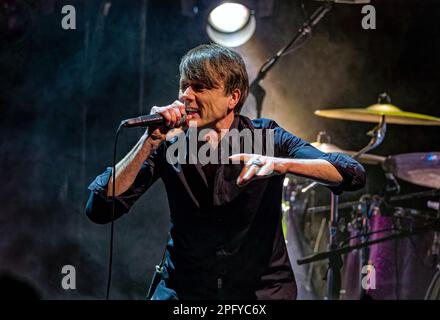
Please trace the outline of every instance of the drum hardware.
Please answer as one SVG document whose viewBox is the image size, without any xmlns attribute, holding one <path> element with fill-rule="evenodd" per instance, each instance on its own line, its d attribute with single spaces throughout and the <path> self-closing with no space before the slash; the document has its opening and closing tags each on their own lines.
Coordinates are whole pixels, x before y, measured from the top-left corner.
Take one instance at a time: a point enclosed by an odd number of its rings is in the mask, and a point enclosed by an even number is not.
<svg viewBox="0 0 440 320">
<path fill-rule="evenodd" d="M 328 153 L 343 153 L 348 155 L 353 156 L 358 152 L 356 151 L 346 150 L 341 148 L 334 144 L 329 143 L 325 143 L 313 142 L 311 145 L 323 152 Z M 365 154 L 360 155 L 357 159 L 360 163 L 365 164 L 374 165 L 381 164 L 385 161 L 386 157 L 380 156 L 378 155 L 365 153 Z"/>
<path fill-rule="evenodd" d="M 307 209 L 307 213 L 310 214 L 314 214 L 318 213 L 327 212 L 330 210 L 330 206 L 328 205 L 323 206 L 311 207 Z M 357 205 L 361 203 L 358 199 L 357 201 L 353 201 L 341 203 L 339 206 L 340 209 L 343 209 L 352 207 Z"/>
<path fill-rule="evenodd" d="M 332 250 L 311 255 L 297 260 L 297 263 L 300 265 L 331 258 L 335 256 L 339 256 L 364 247 L 398 238 L 407 237 L 418 234 L 433 230 L 436 230 L 440 228 L 439 221 L 434 222 L 421 227 L 409 228 L 408 230 L 402 229 L 388 236 L 358 244 L 349 246 L 345 246 Z"/>
<path fill-rule="evenodd" d="M 387 199 L 387 202 L 396 202 L 400 201 L 413 199 L 427 197 L 432 197 L 440 195 L 440 189 L 431 189 L 433 190 L 404 194 L 405 195 L 392 196 Z M 318 213 L 327 212 L 330 210 L 330 206 L 328 205 L 323 206 L 311 207 L 307 209 L 307 214 L 314 214 Z M 344 209 L 352 207 L 363 203 L 359 200 L 356 201 L 345 202 L 339 204 L 339 209 Z"/>
<path fill-rule="evenodd" d="M 384 198 L 377 195 L 371 196 L 367 195 L 363 195 L 359 201 L 353 205 L 356 213 L 349 225 L 350 230 L 355 229 L 356 235 L 342 240 L 338 244 L 338 248 L 346 248 L 352 239 L 360 239 L 361 243 L 366 243 L 366 246 L 356 246 L 351 249 L 358 251 L 360 261 L 362 266 L 370 264 L 368 248 L 373 244 L 380 243 L 379 239 L 374 239 L 372 242 L 370 237 L 375 234 L 392 232 L 393 233 L 382 238 L 383 241 L 398 238 L 398 234 L 402 236 L 414 234 L 407 232 L 415 231 L 415 234 L 422 233 L 423 229 L 409 228 L 405 228 L 403 223 L 399 223 L 404 219 L 417 219 L 416 221 L 422 222 L 427 231 L 438 228 L 440 220 L 437 217 L 416 209 L 401 207 L 386 207 L 386 211 L 381 211 L 382 204 L 388 205 L 384 202 Z M 371 231 L 369 223 L 370 219 L 374 216 L 384 215 L 394 217 L 393 227 L 376 230 Z M 367 298 L 371 296 L 368 291 L 363 289 L 359 286 L 358 290 L 361 290 L 360 298 Z M 426 196 L 427 192 L 422 193 L 415 193 L 412 197 L 416 196 L 420 197 L 422 195 Z M 364 276 L 360 274 L 360 283 L 362 283 L 362 277 Z M 428 195 L 430 195 L 434 192 L 429 192 Z M 338 251 L 333 251 L 338 255 Z M 402 198 L 400 195 L 397 199 Z M 388 211 L 392 208 L 392 212 Z M 402 196 L 407 198 L 407 195 Z M 433 228 L 428 228 L 433 225 Z M 351 251 L 341 253 L 347 253 Z"/>
<path fill-rule="evenodd" d="M 437 268 L 438 270 L 435 274 L 428 288 L 427 292 L 425 296 L 425 300 L 440 300 L 440 265 L 438 260 L 440 252 L 439 253 L 440 245 L 440 234 L 438 230 L 434 234 L 433 242 L 432 244 L 431 251 L 432 259 L 433 263 L 437 264 Z M 428 201 L 427 206 L 430 208 L 437 210 L 437 221 L 440 220 L 440 209 L 439 202 Z"/>
<path fill-rule="evenodd" d="M 400 185 L 397 180 L 395 176 L 390 172 L 385 172 L 385 176 L 387 183 L 386 181 L 384 193 L 388 199 L 391 194 L 399 194 L 401 189 Z"/>
<path fill-rule="evenodd" d="M 382 203 L 382 199 L 377 196 L 373 196 L 368 205 L 366 201 L 361 202 L 363 203 L 361 214 L 361 228 L 359 231 L 362 244 L 363 243 L 368 242 L 369 238 L 370 224 L 369 225 L 370 219 L 374 214 L 380 214 L 380 207 Z M 359 255 L 360 266 L 365 266 L 369 264 L 369 247 L 365 246 L 359 251 L 360 257 Z M 363 299 L 367 297 L 368 293 L 366 289 L 360 286 L 359 290 L 360 298 Z M 359 283 L 362 283 L 363 274 L 361 272 L 359 275 Z"/>
<path fill-rule="evenodd" d="M 315 237 L 308 237 L 309 234 L 317 231 L 308 227 L 317 226 L 305 220 L 306 216 L 305 214 L 308 204 L 314 204 L 314 190 L 306 194 L 300 192 L 301 188 L 311 179 L 299 178 L 292 175 L 286 175 L 284 182 L 282 207 L 283 211 L 283 230 L 291 264 L 294 271 L 297 283 L 298 296 L 307 299 L 315 299 L 317 287 L 314 286 L 311 276 L 322 272 L 322 265 L 318 263 L 314 265 L 298 266 L 294 260 L 298 257 L 319 251 L 323 244 L 321 240 L 314 241 Z"/>
<path fill-rule="evenodd" d="M 313 248 L 313 252 L 316 254 L 319 250 L 319 246 L 324 234 L 325 227 L 327 222 L 327 220 L 324 216 L 321 221 L 317 237 L 316 236 L 315 242 Z M 313 268 L 315 264 L 310 262 L 310 266 L 308 270 L 306 282 L 306 286 L 307 290 L 311 291 L 312 282 Z"/>
<path fill-rule="evenodd" d="M 348 223 L 350 231 L 357 231 L 357 235 L 349 237 L 341 242 L 340 246 L 347 244 L 351 240 L 365 236 L 367 237 L 374 234 L 383 232 L 400 230 L 400 225 L 398 221 L 401 219 L 415 219 L 427 221 L 438 221 L 437 216 L 431 216 L 429 213 L 411 208 L 399 207 L 392 207 L 392 214 L 387 215 L 383 213 L 380 208 L 382 204 L 383 199 L 378 196 L 375 196 L 376 200 L 360 201 L 358 208 L 362 205 L 362 207 L 370 206 L 367 215 L 365 215 L 365 209 L 362 209 L 363 212 L 353 217 L 351 222 Z M 397 219 L 397 227 L 381 229 L 379 230 L 371 231 L 367 228 L 362 228 L 365 225 L 364 220 L 371 219 L 372 217 L 377 215 L 386 216 L 391 216 Z"/>
<path fill-rule="evenodd" d="M 364 217 L 357 216 L 353 217 L 352 221 L 348 223 L 348 227 L 349 231 L 355 231 L 357 232 L 355 236 L 351 236 L 344 240 L 339 243 L 340 246 L 346 245 L 351 240 L 364 237 L 367 237 L 374 234 L 392 231 L 397 231 L 401 229 L 400 225 L 399 220 L 404 219 L 414 219 L 434 222 L 439 221 L 436 216 L 432 216 L 425 212 L 411 208 L 399 207 L 392 207 L 393 212 L 390 216 L 395 217 L 397 222 L 395 227 L 391 228 L 387 228 L 371 231 L 367 228 L 362 228 L 365 224 L 363 223 Z M 372 212 L 368 214 L 368 219 L 370 219 L 374 216 L 380 215 L 383 216 L 389 216 L 383 214 L 378 206 L 372 204 L 369 211 Z"/>
<path fill-rule="evenodd" d="M 433 263 L 437 264 L 440 253 L 440 234 L 437 230 L 434 234 L 433 241 L 431 249 L 431 255 L 433 258 Z M 432 201 L 431 204 L 433 207 L 437 207 L 437 211 L 436 218 L 438 220 L 440 220 L 440 211 L 439 202 L 434 203 Z"/>
<path fill-rule="evenodd" d="M 440 264 L 438 264 L 437 267 L 438 271 L 435 274 L 428 288 L 427 292 L 425 296 L 425 300 L 440 300 Z"/>
<path fill-rule="evenodd" d="M 355 158 L 353 159 L 358 159 L 360 156 L 373 149 L 380 145 L 383 141 L 385 137 L 386 131 L 386 124 L 385 115 L 382 115 L 379 124 L 366 134 L 371 137 L 371 139 L 369 143 L 363 148 L 351 157 Z"/>
<path fill-rule="evenodd" d="M 405 229 L 398 225 L 398 220 L 405 219 L 416 219 L 429 227 L 429 225 L 440 223 L 432 213 L 409 208 L 391 206 L 393 201 L 397 201 L 427 197 L 436 196 L 440 195 L 440 190 L 428 190 L 430 191 L 419 192 L 408 194 L 393 196 L 387 198 L 376 195 L 363 195 L 358 201 L 350 202 L 348 207 L 356 209 L 357 214 L 349 225 L 352 228 L 359 228 L 355 223 L 356 219 L 362 224 L 360 216 L 365 216 L 372 217 L 378 215 L 392 216 L 396 218 L 392 228 L 373 229 L 366 233 L 361 231 L 354 237 L 349 237 L 345 239 L 339 239 L 337 247 L 344 248 L 349 244 L 351 239 L 360 238 L 364 241 L 368 238 L 367 246 L 376 243 L 377 239 L 372 243 L 370 237 L 377 234 L 381 237 L 393 232 L 392 237 L 387 236 L 384 241 L 396 238 L 395 234 L 404 236 L 404 234 L 398 232 L 405 232 L 415 230 L 417 235 L 419 230 L 410 228 Z M 310 284 L 316 263 L 315 260 L 309 268 L 306 279 L 308 284 Z M 351 288 L 355 290 L 360 290 L 360 285 Z M 318 241 L 315 240 L 313 248 L 317 248 Z M 382 203 L 386 206 L 384 210 L 380 210 Z M 349 292 L 350 287 L 341 287 Z M 354 247 L 353 250 L 362 251 L 358 247 Z M 342 203 L 339 207 L 345 207 L 346 203 Z M 319 260 L 328 260 L 328 256 Z M 353 293 L 356 295 L 356 291 L 350 291 Z M 339 227 L 338 232 L 342 234 Z M 428 227 L 426 231 L 431 231 Z M 314 249 L 313 253 L 318 253 Z M 431 206 L 436 204 L 429 203 Z M 370 260 L 367 260 L 369 265 Z M 342 222 L 340 217 L 339 221 Z M 313 210 L 314 208 L 309 208 Z M 384 235 L 379 234 L 384 233 Z"/>
<path fill-rule="evenodd" d="M 319 184 L 316 182 L 312 182 L 305 187 L 301 189 L 301 193 L 306 193 L 313 188 Z"/>
<path fill-rule="evenodd" d="M 403 195 L 393 196 L 389 198 L 389 202 L 393 202 L 406 200 L 419 198 L 428 197 L 432 197 L 439 196 L 440 194 L 440 189 L 431 189 L 433 190 L 424 191 L 420 192 L 410 193 Z"/>
<path fill-rule="evenodd" d="M 330 206 L 312 207 L 307 209 L 307 213 L 316 213 L 330 210 L 328 251 L 311 255 L 297 261 L 298 265 L 321 260 L 328 260 L 327 285 L 327 299 L 338 299 L 341 287 L 341 272 L 342 262 L 341 255 L 360 248 L 360 265 L 366 265 L 369 256 L 368 249 L 371 245 L 390 240 L 438 229 L 440 215 L 435 218 L 430 215 L 415 209 L 398 207 L 392 207 L 394 219 L 393 228 L 386 228 L 370 231 L 369 220 L 374 215 L 381 215 L 380 208 L 382 203 L 389 207 L 391 202 L 434 195 L 438 194 L 439 190 L 434 190 L 404 195 L 400 195 L 400 186 L 396 177 L 414 184 L 431 188 L 440 189 L 440 153 L 430 153 L 418 154 L 412 157 L 408 155 L 399 155 L 384 157 L 366 154 L 381 144 L 385 138 L 387 123 L 413 125 L 440 125 L 440 118 L 403 111 L 392 104 L 389 96 L 384 93 L 379 96 L 378 103 L 363 109 L 359 108 L 327 110 L 318 110 L 314 113 L 319 116 L 337 119 L 378 123 L 372 130 L 367 133 L 371 138 L 369 143 L 363 148 L 357 152 L 342 149 L 328 141 L 322 141 L 324 136 L 329 136 L 321 133 L 318 136 L 318 141 L 311 144 L 324 152 L 341 152 L 350 155 L 362 163 L 367 163 L 365 157 L 369 156 L 374 157 L 369 164 L 380 164 L 385 171 L 387 181 L 383 197 L 376 196 L 372 198 L 364 197 L 359 200 L 340 204 L 337 196 L 332 193 Z M 356 230 L 356 236 L 337 243 L 338 227 L 342 219 L 339 215 L 338 208 L 357 207 L 357 216 L 352 225 Z M 425 219 L 423 227 L 414 228 L 403 228 L 400 222 L 404 218 L 412 218 Z M 391 231 L 393 234 L 378 238 L 369 238 L 374 234 Z M 354 238 L 361 238 L 361 243 L 350 246 L 345 244 Z M 302 193 L 309 191 L 317 184 L 313 183 L 301 189 Z M 440 247 L 440 237 L 437 237 L 436 248 L 437 253 Z"/>
<path fill-rule="evenodd" d="M 359 151 L 355 151 L 347 150 L 343 149 L 336 145 L 331 143 L 331 137 L 324 131 L 319 131 L 316 142 L 312 142 L 311 145 L 323 152 L 328 153 L 343 153 L 354 157 L 356 156 L 358 161 L 365 164 L 370 164 L 374 165 L 381 164 L 385 161 L 386 157 L 370 154 L 365 153 L 363 150 Z M 384 128 L 377 128 L 377 127 L 367 133 L 368 136 L 373 136 L 373 143 L 371 140 L 370 143 L 371 144 L 380 142 L 378 140 L 382 138 L 382 140 L 385 133 Z M 379 130 L 376 136 L 375 130 Z"/>
<path fill-rule="evenodd" d="M 327 298 L 333 300 L 338 300 L 339 298 L 341 287 L 341 271 L 343 264 L 341 256 L 335 255 L 329 255 L 329 262 L 327 278 Z M 331 192 L 331 202 L 329 226 L 329 231 L 330 235 L 329 242 L 329 250 L 332 251 L 337 250 L 338 246 L 337 242 L 339 218 L 338 206 L 339 200 L 339 196 Z M 364 154 L 380 145 L 384 140 L 386 132 L 386 125 L 385 116 L 382 115 L 380 123 L 366 134 L 371 136 L 370 142 L 363 148 L 357 152 L 352 156 L 354 159 L 358 159 Z M 361 255 L 365 257 L 365 252 Z"/>
<path fill-rule="evenodd" d="M 340 256 L 334 255 L 336 256 L 329 256 L 329 264 L 326 278 L 327 282 L 327 292 L 326 299 L 338 300 L 340 296 L 341 284 L 341 271 L 343 264 L 342 260 Z M 331 200 L 329 226 L 329 242 L 328 246 L 329 250 L 336 250 L 338 247 L 337 238 L 340 219 L 338 209 L 339 196 L 331 192 Z M 363 148 L 359 151 L 352 154 L 353 159 L 360 159 L 369 151 L 381 144 L 385 136 L 386 128 L 385 116 L 382 116 L 381 122 L 366 135 L 371 136 L 370 142 Z M 315 143 L 315 147 L 326 148 L 328 153 L 330 148 L 333 148 L 332 152 L 343 152 L 343 150 L 329 144 L 330 140 L 328 135 L 323 132 L 320 132 L 317 143 Z M 314 182 L 302 189 L 302 192 L 306 192 L 315 186 L 318 183 Z M 324 144 L 321 139 L 327 135 L 329 142 Z M 362 256 L 366 259 L 368 253 L 364 249 Z"/>
<path fill-rule="evenodd" d="M 342 259 L 340 255 L 335 254 L 328 256 L 328 268 L 326 280 L 327 280 L 327 299 L 338 300 L 339 298 L 341 286 L 341 269 L 343 265 Z M 331 192 L 331 204 L 329 224 L 329 234 L 330 234 L 328 247 L 330 251 L 336 251 L 338 248 L 337 241 L 339 216 L 338 209 L 339 196 Z"/>
<path fill-rule="evenodd" d="M 400 229 L 393 227 L 391 228 L 385 228 L 368 232 L 364 234 L 358 234 L 354 236 L 351 236 L 340 242 L 340 247 L 342 247 L 350 242 L 351 240 L 360 238 L 361 237 L 366 236 L 370 236 L 375 234 L 388 232 L 392 231 L 397 231 Z"/>
<path fill-rule="evenodd" d="M 399 207 L 393 207 L 394 209 L 393 216 L 397 218 L 417 219 L 432 220 L 436 220 L 436 217 L 432 217 L 428 214 L 419 210 L 411 208 Z"/>
<path fill-rule="evenodd" d="M 425 153 L 409 153 L 401 154 L 385 157 L 364 153 L 359 156 L 358 161 L 365 164 L 380 164 L 385 171 L 385 176 L 390 183 L 385 191 L 389 193 L 393 192 L 397 194 L 400 192 L 400 187 L 396 177 L 403 180 L 419 186 L 436 189 L 440 189 L 440 152 L 429 152 Z M 355 158 L 356 154 L 354 152 L 341 149 L 335 145 L 324 143 L 314 142 L 312 145 L 324 152 L 342 152 L 351 155 Z M 313 183 L 306 187 L 303 192 L 307 191 L 317 183 Z"/>
<path fill-rule="evenodd" d="M 385 170 L 391 172 L 398 178 L 416 185 L 436 189 L 440 189 L 440 152 L 429 152 L 427 153 L 406 153 L 387 157 L 382 166 Z"/>
<path fill-rule="evenodd" d="M 385 115 L 387 123 L 391 124 L 414 125 L 421 125 L 436 126 L 440 125 L 440 118 L 427 115 L 403 111 L 396 106 L 391 104 L 391 100 L 388 94 L 383 93 L 379 95 L 378 103 L 365 108 L 342 108 L 336 109 L 316 110 L 315 115 L 328 118 L 364 122 L 371 122 L 375 123 L 380 122 Z"/>
<path fill-rule="evenodd" d="M 365 109 L 348 109 L 316 111 L 315 115 L 339 119 L 351 120 L 369 122 L 380 122 L 367 135 L 371 136 L 370 142 L 363 148 L 351 156 L 355 159 L 359 159 L 362 155 L 375 148 L 383 142 L 386 132 L 386 122 L 398 124 L 411 124 L 440 125 L 440 118 L 405 112 L 396 107 L 391 104 L 391 100 L 388 95 L 384 93 L 379 96 L 378 103 Z M 327 256 L 329 263 L 327 282 L 327 298 L 332 299 L 338 299 L 340 290 L 342 261 L 340 255 L 338 255 L 338 245 L 336 244 L 337 232 L 337 226 L 339 221 L 338 206 L 338 196 L 332 193 L 331 197 L 329 230 L 330 234 L 329 241 L 329 252 L 334 253 Z M 360 253 L 360 266 L 366 265 L 368 258 L 368 246 L 378 239 L 369 241 L 368 235 L 369 227 L 368 220 L 372 212 L 379 209 L 380 204 L 382 200 L 376 199 L 377 201 L 369 206 L 367 215 L 363 210 L 361 222 L 360 234 L 362 249 Z M 414 177 L 409 177 L 410 182 L 416 182 L 421 185 L 438 188 L 436 183 L 440 176 L 437 172 L 432 172 L 431 166 L 428 173 L 426 171 L 420 172 L 420 161 L 415 165 L 419 170 L 419 174 Z M 400 187 L 395 176 L 400 177 L 405 173 L 409 174 L 408 169 L 395 170 L 389 169 L 386 175 L 387 181 L 387 185 L 385 191 L 385 199 L 388 200 L 391 193 L 398 194 L 400 191 Z M 436 162 L 439 157 L 433 156 L 423 157 L 425 168 Z M 395 163 L 403 157 L 391 157 L 388 161 L 394 160 Z M 432 176 L 428 183 L 422 179 L 430 174 Z M 383 168 L 396 168 L 388 164 L 384 166 L 384 160 L 382 163 Z M 361 289 L 361 296 L 367 293 Z"/>
<path fill-rule="evenodd" d="M 323 152 L 328 153 L 343 153 L 351 156 L 356 158 L 360 163 L 372 165 L 382 164 L 385 160 L 387 158 L 382 156 L 371 154 L 366 154 L 367 151 L 363 151 L 365 148 L 363 150 L 359 151 L 344 150 L 336 145 L 331 143 L 331 137 L 324 131 L 319 131 L 316 142 L 312 142 L 311 145 Z M 385 128 L 380 129 L 374 129 L 366 134 L 374 137 L 372 141 L 370 141 L 370 145 L 373 145 L 375 143 L 381 143 L 378 141 L 382 136 L 382 140 L 385 133 Z M 316 182 L 312 182 L 309 184 L 300 191 L 304 193 L 307 192 L 319 184 Z M 374 130 L 379 130 L 377 135 L 373 134 Z"/>
<path fill-rule="evenodd" d="M 351 236 L 339 242 L 339 247 L 349 244 L 351 240 L 358 239 L 362 242 L 366 242 L 369 240 L 369 236 L 376 232 L 370 232 L 370 220 L 373 215 L 380 215 L 380 207 L 382 204 L 382 198 L 376 195 L 372 196 L 369 193 L 361 196 L 359 203 L 353 206 L 353 210 L 351 214 L 351 220 L 347 224 L 347 228 Z M 356 258 L 359 262 L 359 266 L 364 266 L 369 265 L 369 247 L 364 247 L 356 252 Z M 368 292 L 359 285 L 359 296 L 362 299 L 369 298 Z M 357 283 L 362 283 L 363 274 L 359 273 Z M 351 263 L 346 260 L 349 265 Z"/>
</svg>

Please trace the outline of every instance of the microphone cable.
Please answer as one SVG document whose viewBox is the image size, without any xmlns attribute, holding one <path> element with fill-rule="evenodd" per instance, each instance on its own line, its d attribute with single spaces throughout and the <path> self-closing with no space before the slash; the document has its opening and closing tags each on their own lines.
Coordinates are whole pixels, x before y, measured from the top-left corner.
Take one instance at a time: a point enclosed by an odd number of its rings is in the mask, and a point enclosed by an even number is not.
<svg viewBox="0 0 440 320">
<path fill-rule="evenodd" d="M 122 121 L 119 126 L 116 132 L 115 137 L 113 149 L 113 154 L 112 177 L 112 205 L 111 220 L 110 239 L 109 252 L 108 269 L 108 273 L 106 293 L 106 300 L 109 300 L 110 291 L 112 274 L 113 249 L 114 231 L 115 206 L 116 202 L 115 196 L 116 174 L 116 165 L 117 147 L 117 143 L 119 135 L 121 130 L 124 126 L 124 121 Z M 161 262 L 160 266 L 158 266 L 161 270 L 164 260 L 165 252 Z M 197 111 L 190 108 L 186 108 L 191 112 Z"/>
<path fill-rule="evenodd" d="M 112 205 L 111 220 L 110 241 L 109 252 L 108 269 L 108 273 L 106 293 L 106 300 L 109 300 L 112 272 L 113 249 L 114 229 L 115 207 L 116 202 L 115 196 L 116 174 L 116 165 L 117 143 L 118 139 L 121 128 L 123 127 L 121 122 L 116 132 L 113 149 L 113 154 L 112 177 Z"/>
</svg>

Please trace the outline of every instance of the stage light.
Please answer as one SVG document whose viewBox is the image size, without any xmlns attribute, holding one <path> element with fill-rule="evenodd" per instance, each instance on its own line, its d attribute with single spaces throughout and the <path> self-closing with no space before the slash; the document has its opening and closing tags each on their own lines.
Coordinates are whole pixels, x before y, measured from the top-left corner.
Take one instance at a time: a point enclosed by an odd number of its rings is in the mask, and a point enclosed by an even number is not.
<svg viewBox="0 0 440 320">
<path fill-rule="evenodd" d="M 256 25 L 256 20 L 253 11 L 242 4 L 230 2 L 225 2 L 216 7 L 209 13 L 207 29 L 208 36 L 215 42 L 228 47 L 236 47 L 241 45 L 248 41 L 251 38 L 255 31 Z"/>
<path fill-rule="evenodd" d="M 236 3 L 223 3 L 212 10 L 209 16 L 209 23 L 212 27 L 221 32 L 230 33 L 235 32 L 243 28 L 248 21 L 250 17 L 250 10 L 242 4 Z"/>
</svg>

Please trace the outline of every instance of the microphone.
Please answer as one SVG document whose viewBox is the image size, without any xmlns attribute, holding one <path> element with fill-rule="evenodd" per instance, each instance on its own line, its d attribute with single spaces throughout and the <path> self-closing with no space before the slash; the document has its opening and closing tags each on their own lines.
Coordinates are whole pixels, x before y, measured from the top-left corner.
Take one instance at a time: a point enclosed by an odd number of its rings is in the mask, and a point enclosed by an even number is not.
<svg viewBox="0 0 440 320">
<path fill-rule="evenodd" d="M 165 124 L 165 118 L 161 115 L 157 113 L 154 114 L 147 115 L 143 115 L 135 118 L 130 118 L 122 121 L 121 124 L 122 127 L 147 127 L 151 126 L 156 125 L 156 126 Z M 180 122 L 175 126 L 181 126 L 185 124 L 186 120 L 186 114 L 183 114 L 181 119 Z M 197 110 L 195 109 L 187 108 L 186 111 L 188 113 L 197 112 Z"/>
<path fill-rule="evenodd" d="M 154 125 L 164 125 L 165 123 L 165 118 L 161 115 L 156 113 L 156 114 L 147 115 L 143 115 L 138 117 L 132 118 L 127 119 L 122 121 L 121 124 L 122 127 L 148 127 Z M 186 119 L 186 114 L 184 114 L 181 119 L 178 125 L 179 126 L 183 125 L 185 123 Z"/>
</svg>

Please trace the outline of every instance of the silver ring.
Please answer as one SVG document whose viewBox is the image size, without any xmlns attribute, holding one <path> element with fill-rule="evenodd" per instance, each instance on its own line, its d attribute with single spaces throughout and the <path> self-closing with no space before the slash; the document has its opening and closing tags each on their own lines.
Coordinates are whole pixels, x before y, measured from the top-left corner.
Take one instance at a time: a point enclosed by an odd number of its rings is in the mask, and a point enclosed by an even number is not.
<svg viewBox="0 0 440 320">
<path fill-rule="evenodd" d="M 261 166 L 263 164 L 262 162 L 259 158 L 255 158 L 257 159 L 252 160 L 251 165 Z"/>
</svg>

